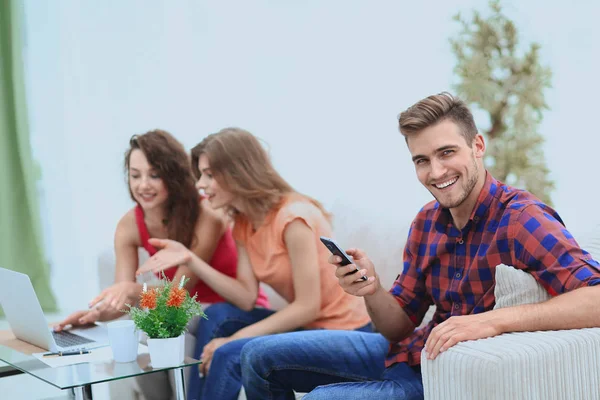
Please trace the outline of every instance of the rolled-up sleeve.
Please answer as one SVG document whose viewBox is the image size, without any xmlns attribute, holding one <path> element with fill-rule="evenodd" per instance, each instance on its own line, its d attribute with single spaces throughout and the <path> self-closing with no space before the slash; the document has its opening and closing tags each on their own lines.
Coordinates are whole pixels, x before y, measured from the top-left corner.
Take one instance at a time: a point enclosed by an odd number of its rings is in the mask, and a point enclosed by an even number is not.
<svg viewBox="0 0 600 400">
<path fill-rule="evenodd" d="M 413 223 L 409 232 L 408 239 L 404 250 L 403 265 L 403 272 L 399 274 L 390 291 L 407 314 L 413 323 L 417 326 L 422 322 L 424 316 L 432 302 L 430 298 L 427 294 L 426 285 L 426 277 L 416 265 L 414 254 L 419 254 L 416 252 L 418 244 L 414 237 L 417 233 L 415 230 L 415 224 Z"/>
</svg>

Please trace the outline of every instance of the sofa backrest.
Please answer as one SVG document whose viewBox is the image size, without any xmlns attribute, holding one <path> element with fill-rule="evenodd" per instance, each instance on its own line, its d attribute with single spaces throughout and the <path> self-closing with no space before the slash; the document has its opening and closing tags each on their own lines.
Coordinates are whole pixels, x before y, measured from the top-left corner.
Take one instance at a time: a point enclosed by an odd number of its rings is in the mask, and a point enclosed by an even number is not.
<svg viewBox="0 0 600 400">
<path fill-rule="evenodd" d="M 591 254 L 596 261 L 600 261 L 600 224 L 592 226 L 587 230 L 578 235 L 575 235 L 575 238 L 580 246 Z"/>
<path fill-rule="evenodd" d="M 99 289 L 102 290 L 114 284 L 116 259 L 113 247 L 107 248 L 100 253 L 98 257 L 98 281 Z M 145 282 L 151 284 L 159 280 L 151 273 L 146 273 L 136 278 L 138 282 L 143 283 Z M 147 252 L 142 248 L 138 248 L 138 257 L 139 265 L 142 265 L 149 257 Z"/>
<path fill-rule="evenodd" d="M 365 250 L 373 262 L 382 284 L 387 290 L 391 287 L 396 277 L 402 270 L 403 251 L 409 226 L 411 221 L 403 221 L 398 215 L 391 212 L 382 213 L 377 210 L 369 210 L 351 205 L 342 201 L 338 201 L 332 206 L 334 238 L 343 248 L 356 247 Z M 107 248 L 98 256 L 98 275 L 100 291 L 114 283 L 115 254 L 112 248 Z M 288 303 L 276 293 L 267 285 L 261 285 L 269 297 L 273 309 L 280 309 Z M 138 254 L 140 266 L 148 257 L 147 252 L 140 248 Z M 151 282 L 153 278 L 152 274 L 138 278 L 140 282 Z"/>
<path fill-rule="evenodd" d="M 363 249 L 374 263 L 375 269 L 380 277 L 381 284 L 387 289 L 391 287 L 397 276 L 402 272 L 404 247 L 411 221 L 403 220 L 398 214 L 388 210 L 377 210 L 361 208 L 339 201 L 332 206 L 334 238 L 339 245 L 345 248 L 355 247 Z"/>
<path fill-rule="evenodd" d="M 403 252 L 409 226 L 411 221 L 404 221 L 396 214 L 388 212 L 382 213 L 372 209 L 366 209 L 351 205 L 343 201 L 336 201 L 330 210 L 333 216 L 333 237 L 337 243 L 345 249 L 355 247 L 365 250 L 369 257 L 373 262 L 382 284 L 387 290 L 391 287 L 396 277 L 402 270 Z M 273 309 L 280 309 L 288 303 L 266 285 L 262 285 L 269 298 Z"/>
</svg>

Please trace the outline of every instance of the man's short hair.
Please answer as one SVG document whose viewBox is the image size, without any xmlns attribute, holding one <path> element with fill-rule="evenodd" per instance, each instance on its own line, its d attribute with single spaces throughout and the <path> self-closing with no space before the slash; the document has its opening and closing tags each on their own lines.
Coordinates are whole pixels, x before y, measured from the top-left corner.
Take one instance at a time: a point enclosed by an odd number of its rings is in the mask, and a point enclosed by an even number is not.
<svg viewBox="0 0 600 400">
<path fill-rule="evenodd" d="M 470 146 L 478 132 L 472 114 L 464 102 L 446 91 L 436 95 L 432 95 L 418 102 L 410 107 L 399 115 L 399 129 L 407 141 L 408 137 L 445 120 L 451 120 L 460 127 L 460 132 Z"/>
</svg>

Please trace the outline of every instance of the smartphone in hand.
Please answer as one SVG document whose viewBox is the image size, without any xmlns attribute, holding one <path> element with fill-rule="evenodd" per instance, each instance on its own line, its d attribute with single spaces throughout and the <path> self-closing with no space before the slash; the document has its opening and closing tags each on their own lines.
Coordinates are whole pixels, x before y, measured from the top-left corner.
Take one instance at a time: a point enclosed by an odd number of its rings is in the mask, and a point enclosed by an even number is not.
<svg viewBox="0 0 600 400">
<path fill-rule="evenodd" d="M 344 266 L 346 265 L 353 264 L 353 260 L 333 239 L 322 236 L 321 235 L 320 239 L 323 244 L 330 250 L 333 255 L 339 256 L 342 260 L 340 265 Z M 367 277 L 363 275 L 360 279 L 366 282 Z M 359 271 L 358 267 L 356 267 L 356 271 Z M 352 274 L 355 272 L 350 272 L 347 274 Z"/>
</svg>

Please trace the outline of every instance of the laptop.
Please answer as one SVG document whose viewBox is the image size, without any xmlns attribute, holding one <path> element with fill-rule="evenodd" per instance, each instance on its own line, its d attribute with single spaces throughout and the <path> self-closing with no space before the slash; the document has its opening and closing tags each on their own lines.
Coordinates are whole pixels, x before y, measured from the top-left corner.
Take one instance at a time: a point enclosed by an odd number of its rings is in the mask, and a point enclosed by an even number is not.
<svg viewBox="0 0 600 400">
<path fill-rule="evenodd" d="M 7 320 L 16 338 L 53 352 L 66 351 L 94 348 L 108 345 L 108 337 L 106 327 L 99 325 L 89 328 L 79 328 L 66 331 L 54 332 L 47 321 L 28 275 L 3 268 L 0 268 L 0 304 L 4 311 Z"/>
</svg>

